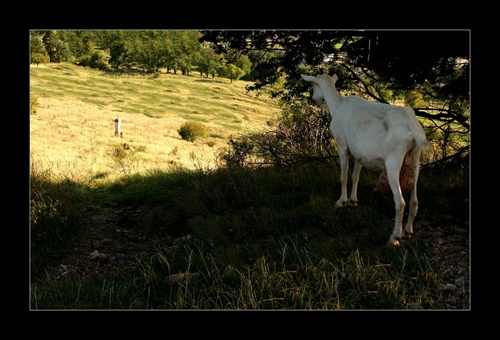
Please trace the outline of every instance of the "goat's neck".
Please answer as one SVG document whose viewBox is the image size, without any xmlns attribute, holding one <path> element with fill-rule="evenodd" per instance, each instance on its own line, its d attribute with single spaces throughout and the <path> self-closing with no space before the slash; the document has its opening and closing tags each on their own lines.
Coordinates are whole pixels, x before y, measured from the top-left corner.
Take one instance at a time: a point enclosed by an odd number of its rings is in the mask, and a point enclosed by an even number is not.
<svg viewBox="0 0 500 340">
<path fill-rule="evenodd" d="M 335 113 L 336 108 L 340 102 L 341 102 L 342 98 L 338 91 L 337 91 L 335 87 L 330 87 L 326 89 L 325 88 L 323 92 L 325 99 L 325 101 L 332 116 L 333 117 Z"/>
</svg>

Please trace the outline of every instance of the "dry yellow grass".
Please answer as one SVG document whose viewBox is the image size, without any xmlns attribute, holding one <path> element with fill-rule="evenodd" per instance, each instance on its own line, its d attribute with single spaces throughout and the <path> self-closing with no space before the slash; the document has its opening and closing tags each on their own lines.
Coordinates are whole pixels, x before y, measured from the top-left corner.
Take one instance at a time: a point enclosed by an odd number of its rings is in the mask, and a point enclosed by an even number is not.
<svg viewBox="0 0 500 340">
<path fill-rule="evenodd" d="M 215 169 L 218 165 L 218 153 L 228 146 L 227 141 L 231 135 L 249 131 L 261 131 L 267 128 L 266 123 L 279 113 L 278 105 L 263 95 L 258 98 L 245 92 L 244 87 L 249 83 L 217 80 L 200 82 L 201 77 L 163 74 L 155 80 L 161 85 L 168 84 L 168 91 L 174 95 L 170 97 L 161 96 L 166 90 L 157 84 L 151 86 L 151 76 L 110 76 L 95 70 L 85 69 L 71 64 L 55 65 L 49 64 L 45 68 L 31 67 L 31 92 L 38 97 L 37 113 L 30 115 L 30 150 L 32 163 L 43 169 L 50 169 L 54 176 L 84 182 L 96 177 L 112 179 L 122 175 L 120 168 L 109 154 L 110 150 L 124 143 L 134 148 L 138 157 L 130 173 L 144 173 L 155 170 L 163 171 L 177 168 L 194 169 Z M 193 143 L 181 139 L 178 130 L 183 123 L 192 119 L 201 120 L 209 129 L 210 137 L 197 140 Z M 121 121 L 122 138 L 115 136 L 115 120 L 118 116 Z M 144 97 L 158 95 L 160 99 L 145 101 Z M 206 89 L 216 91 L 216 95 L 207 96 Z M 119 86 L 125 82 L 131 86 Z"/>
</svg>

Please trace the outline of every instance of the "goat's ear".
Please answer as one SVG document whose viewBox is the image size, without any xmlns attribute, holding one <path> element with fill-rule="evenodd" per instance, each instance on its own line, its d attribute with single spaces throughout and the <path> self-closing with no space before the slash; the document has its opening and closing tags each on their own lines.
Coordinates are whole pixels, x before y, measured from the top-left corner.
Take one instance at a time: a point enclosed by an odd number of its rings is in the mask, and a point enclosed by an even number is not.
<svg viewBox="0 0 500 340">
<path fill-rule="evenodd" d="M 305 80 L 309 82 L 313 82 L 314 81 L 316 77 L 308 75 L 302 74 L 301 73 L 301 77 Z"/>
<path fill-rule="evenodd" d="M 338 76 L 335 74 L 334 73 L 331 77 L 331 81 L 334 83 L 338 80 Z"/>
</svg>

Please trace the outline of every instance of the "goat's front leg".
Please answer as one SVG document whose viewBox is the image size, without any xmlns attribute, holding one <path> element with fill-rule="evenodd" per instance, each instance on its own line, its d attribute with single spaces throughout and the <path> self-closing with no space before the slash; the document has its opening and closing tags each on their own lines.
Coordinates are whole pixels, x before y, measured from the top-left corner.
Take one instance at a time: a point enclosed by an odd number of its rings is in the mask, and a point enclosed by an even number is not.
<svg viewBox="0 0 500 340">
<path fill-rule="evenodd" d="M 336 203 L 336 207 L 345 207 L 348 205 L 347 186 L 348 175 L 349 163 L 349 158 L 348 160 L 349 155 L 348 150 L 343 148 L 339 148 L 339 156 L 341 171 L 340 179 L 341 185 L 341 195 L 340 199 Z"/>
<path fill-rule="evenodd" d="M 362 166 L 358 161 L 355 161 L 353 170 L 352 175 L 352 189 L 351 194 L 349 200 L 349 205 L 355 207 L 358 205 L 357 190 L 358 185 L 360 176 L 360 173 Z"/>
</svg>

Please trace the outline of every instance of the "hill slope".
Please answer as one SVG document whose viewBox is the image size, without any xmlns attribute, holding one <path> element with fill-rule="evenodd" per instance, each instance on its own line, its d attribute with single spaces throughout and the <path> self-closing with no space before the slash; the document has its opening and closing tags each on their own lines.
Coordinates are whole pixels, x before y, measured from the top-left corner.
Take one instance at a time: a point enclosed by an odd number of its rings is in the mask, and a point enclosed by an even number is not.
<svg viewBox="0 0 500 340">
<path fill-rule="evenodd" d="M 270 99 L 264 94 L 247 93 L 245 89 L 248 82 L 237 81 L 232 83 L 226 79 L 207 79 L 195 74 L 186 76 L 162 73 L 154 75 L 134 74 L 111 74 L 70 64 L 50 64 L 41 66 L 30 66 L 30 90 L 38 99 L 37 112 L 30 117 L 30 144 L 32 160 L 63 176 L 73 178 L 90 174 L 106 177 L 124 170 L 109 154 L 124 144 L 136 151 L 127 171 L 140 172 L 157 169 L 166 170 L 170 168 L 213 168 L 217 166 L 217 154 L 225 147 L 230 136 L 244 132 L 264 130 L 279 112 L 277 102 Z M 209 128 L 210 136 L 192 143 L 181 139 L 178 130 L 185 121 L 200 121 Z M 122 139 L 114 135 L 116 117 L 121 120 Z"/>
</svg>

